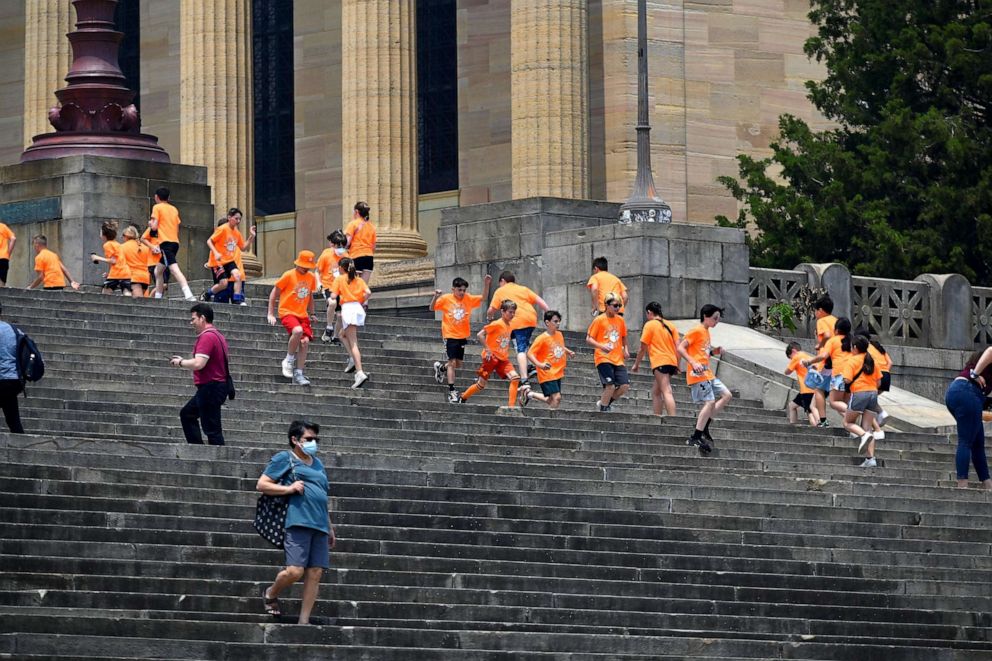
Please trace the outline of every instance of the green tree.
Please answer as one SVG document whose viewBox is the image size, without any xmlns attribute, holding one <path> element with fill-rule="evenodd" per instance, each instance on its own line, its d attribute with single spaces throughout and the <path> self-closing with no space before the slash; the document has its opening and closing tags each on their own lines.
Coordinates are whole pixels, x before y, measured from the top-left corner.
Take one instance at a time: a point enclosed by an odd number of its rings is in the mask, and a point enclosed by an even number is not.
<svg viewBox="0 0 992 661">
<path fill-rule="evenodd" d="M 754 265 L 788 269 L 803 261 L 841 261 L 856 273 L 908 279 L 924 272 L 960 272 L 976 284 L 992 284 L 992 58 L 992 0 L 811 0 L 810 19 L 819 33 L 805 43 L 806 54 L 824 64 L 828 74 L 822 82 L 807 82 L 810 100 L 837 128 L 816 132 L 795 116 L 783 115 L 779 122 L 780 136 L 766 160 L 739 155 L 739 177 L 719 178 L 743 207 L 736 220 L 718 216 L 720 225 L 754 229 L 748 239 Z"/>
</svg>

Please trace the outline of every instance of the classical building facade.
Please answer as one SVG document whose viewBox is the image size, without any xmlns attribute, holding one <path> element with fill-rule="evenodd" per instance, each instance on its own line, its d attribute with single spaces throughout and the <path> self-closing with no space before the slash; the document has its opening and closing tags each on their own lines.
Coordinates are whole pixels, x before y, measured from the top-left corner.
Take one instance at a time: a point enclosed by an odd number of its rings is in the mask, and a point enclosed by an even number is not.
<svg viewBox="0 0 992 661">
<path fill-rule="evenodd" d="M 399 260 L 431 254 L 442 208 L 542 195 L 620 201 L 629 194 L 635 168 L 636 72 L 636 0 L 120 0 L 117 27 L 126 34 L 121 51 L 122 68 L 137 91 L 144 131 L 157 136 L 174 161 L 207 166 L 216 208 L 242 207 L 260 223 L 259 253 L 269 273 L 285 267 L 298 247 L 321 248 L 326 233 L 348 221 L 354 200 L 367 199 L 380 229 L 380 256 Z M 823 74 L 801 51 L 811 32 L 807 0 L 648 0 L 652 142 L 655 180 L 678 220 L 712 224 L 715 214 L 736 214 L 736 203 L 715 180 L 718 175 L 735 174 L 737 153 L 766 154 L 780 114 L 789 112 L 823 126 L 805 97 L 804 82 Z M 33 135 L 47 131 L 46 113 L 69 66 L 69 47 L 64 35 L 75 21 L 70 0 L 0 2 L 0 164 L 16 162 Z"/>
</svg>

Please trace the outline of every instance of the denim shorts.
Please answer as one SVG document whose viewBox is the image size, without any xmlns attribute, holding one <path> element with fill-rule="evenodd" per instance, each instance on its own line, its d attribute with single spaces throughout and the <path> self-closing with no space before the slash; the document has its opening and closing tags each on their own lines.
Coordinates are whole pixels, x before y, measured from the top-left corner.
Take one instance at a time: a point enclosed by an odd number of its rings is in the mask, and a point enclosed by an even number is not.
<svg viewBox="0 0 992 661">
<path fill-rule="evenodd" d="M 286 566 L 309 568 L 314 567 L 320 567 L 325 569 L 329 567 L 329 535 L 317 529 L 299 526 L 293 526 L 285 530 L 285 562 Z"/>
<path fill-rule="evenodd" d="M 729 392 L 729 389 L 718 379 L 717 378 L 696 383 L 691 386 L 691 394 L 693 402 L 698 404 L 711 401 L 715 401 L 716 397 L 721 396 L 725 392 Z"/>
<path fill-rule="evenodd" d="M 513 341 L 516 347 L 517 353 L 526 353 L 531 343 L 531 338 L 535 328 L 531 327 L 532 328 L 524 328 L 516 329 L 511 331 L 511 341 Z"/>
</svg>

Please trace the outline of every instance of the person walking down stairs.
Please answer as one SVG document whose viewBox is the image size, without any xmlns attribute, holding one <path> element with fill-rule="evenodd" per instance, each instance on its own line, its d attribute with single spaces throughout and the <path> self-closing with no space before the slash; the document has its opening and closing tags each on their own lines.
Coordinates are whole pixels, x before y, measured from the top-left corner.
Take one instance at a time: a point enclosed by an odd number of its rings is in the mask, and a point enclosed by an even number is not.
<svg viewBox="0 0 992 661">
<path fill-rule="evenodd" d="M 274 285 L 268 299 L 267 319 L 270 325 L 276 325 L 277 318 L 273 313 L 278 295 L 278 318 L 289 333 L 287 354 L 281 363 L 282 375 L 292 380 L 295 385 L 310 385 L 310 381 L 303 375 L 309 344 L 313 337 L 311 318 L 314 314 L 314 302 L 313 295 L 317 288 L 317 280 L 312 271 L 316 266 L 314 252 L 303 249 L 294 263 L 295 268 L 286 271 Z"/>
</svg>

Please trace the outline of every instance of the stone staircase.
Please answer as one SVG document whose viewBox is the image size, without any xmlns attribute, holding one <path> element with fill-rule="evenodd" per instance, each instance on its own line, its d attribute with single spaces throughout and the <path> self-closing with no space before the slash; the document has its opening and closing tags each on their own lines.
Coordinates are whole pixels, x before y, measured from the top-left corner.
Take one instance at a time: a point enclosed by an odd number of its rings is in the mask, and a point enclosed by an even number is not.
<svg viewBox="0 0 992 661">
<path fill-rule="evenodd" d="M 727 418 L 713 425 L 718 449 L 706 459 L 684 444 L 694 411 L 683 384 L 675 388 L 681 414 L 663 422 L 650 416 L 648 377 L 635 375 L 633 393 L 610 415 L 593 412 L 599 386 L 581 337 L 569 337 L 580 354 L 567 371 L 563 410 L 553 414 L 536 402 L 523 411 L 504 411 L 506 384 L 498 381 L 466 405 L 448 406 L 428 367 L 441 351 L 435 322 L 372 315 L 360 339 L 371 382 L 352 392 L 342 349 L 315 343 L 307 368 L 313 387 L 293 387 L 278 372 L 286 334 L 265 324 L 259 300 L 247 309 L 217 306 L 217 324 L 230 341 L 239 397 L 224 409 L 225 448 L 184 444 L 177 413 L 192 391 L 189 373 L 167 366 L 168 355 L 188 353 L 193 341 L 186 302 L 129 301 L 84 293 L 0 291 L 6 318 L 23 326 L 45 351 L 47 374 L 21 402 L 27 436 L 0 434 L 0 658 L 70 658 L 487 660 L 508 659 L 884 659 L 977 661 L 992 658 L 992 515 L 985 492 L 953 490 L 953 447 L 944 436 L 893 432 L 878 450 L 885 467 L 864 471 L 844 431 L 788 427 L 781 413 L 735 399 Z M 262 615 L 260 593 L 283 559 L 251 529 L 257 477 L 271 454 L 285 447 L 288 422 L 297 416 L 319 421 L 339 541 L 314 611 L 321 626 L 294 626 L 300 586 L 285 594 L 282 621 Z M 479 353 L 473 347 L 459 386 L 466 386 Z"/>
</svg>

